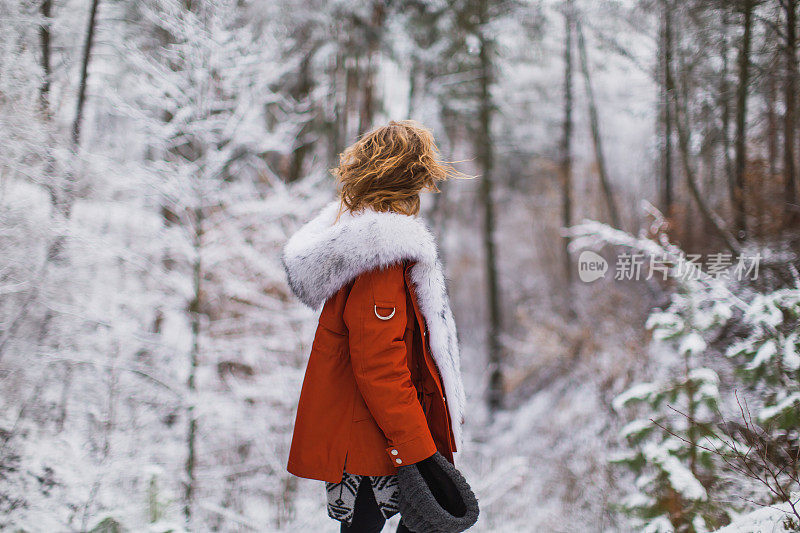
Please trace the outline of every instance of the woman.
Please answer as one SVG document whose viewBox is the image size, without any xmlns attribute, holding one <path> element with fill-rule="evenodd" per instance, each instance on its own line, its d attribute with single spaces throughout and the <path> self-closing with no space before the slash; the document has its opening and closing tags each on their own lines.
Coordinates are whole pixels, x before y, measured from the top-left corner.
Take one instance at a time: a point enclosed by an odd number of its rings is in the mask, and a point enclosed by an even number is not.
<svg viewBox="0 0 800 533">
<path fill-rule="evenodd" d="M 464 403 L 456 330 L 433 235 L 418 218 L 421 191 L 438 192 L 437 183 L 456 174 L 449 165 L 441 162 L 431 132 L 413 121 L 402 121 L 376 129 L 345 150 L 334 173 L 341 185 L 340 198 L 297 232 L 285 246 L 283 261 L 293 293 L 312 309 L 323 305 L 302 388 L 287 469 L 301 477 L 327 481 L 328 514 L 341 522 L 341 532 L 378 532 L 389 517 L 398 512 L 396 469 L 430 459 L 438 450 L 449 462 L 460 445 Z M 397 531 L 408 531 L 402 523 Z"/>
</svg>

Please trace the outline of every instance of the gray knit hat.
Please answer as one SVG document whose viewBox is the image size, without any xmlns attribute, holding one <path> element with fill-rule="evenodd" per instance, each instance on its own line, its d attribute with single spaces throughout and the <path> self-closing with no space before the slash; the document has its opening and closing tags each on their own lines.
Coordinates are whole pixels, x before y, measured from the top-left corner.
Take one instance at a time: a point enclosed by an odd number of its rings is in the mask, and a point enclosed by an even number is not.
<svg viewBox="0 0 800 533">
<path fill-rule="evenodd" d="M 478 502 L 466 479 L 447 459 L 437 452 L 430 458 L 418 463 L 398 468 L 399 504 L 403 524 L 410 530 L 416 533 L 458 533 L 466 530 L 476 523 L 479 513 Z"/>
</svg>

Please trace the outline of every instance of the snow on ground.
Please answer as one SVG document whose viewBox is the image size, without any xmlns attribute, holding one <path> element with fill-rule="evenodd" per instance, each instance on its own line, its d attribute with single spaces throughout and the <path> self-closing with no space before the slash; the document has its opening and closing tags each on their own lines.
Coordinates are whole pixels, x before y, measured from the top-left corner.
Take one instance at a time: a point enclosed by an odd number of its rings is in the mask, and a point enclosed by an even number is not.
<svg viewBox="0 0 800 533">
<path fill-rule="evenodd" d="M 729 525 L 717 531 L 717 533 L 775 533 L 791 531 L 800 531 L 800 521 L 792 511 L 789 502 L 781 504 L 765 507 L 739 517 Z M 800 511 L 800 495 L 794 494 L 792 500 Z"/>
</svg>

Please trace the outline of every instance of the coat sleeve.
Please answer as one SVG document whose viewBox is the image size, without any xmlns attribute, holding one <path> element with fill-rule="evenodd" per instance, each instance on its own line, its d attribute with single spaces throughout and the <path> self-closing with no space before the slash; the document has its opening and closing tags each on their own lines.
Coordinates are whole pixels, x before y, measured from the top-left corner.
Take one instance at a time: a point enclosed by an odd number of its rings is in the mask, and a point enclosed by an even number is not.
<svg viewBox="0 0 800 533">
<path fill-rule="evenodd" d="M 390 446 L 386 450 L 395 466 L 402 466 L 416 463 L 433 455 L 437 450 L 413 384 L 407 361 L 407 351 L 404 335 L 407 324 L 405 283 L 401 264 L 364 273 L 356 278 L 344 309 L 344 320 L 349 332 L 350 357 L 357 386 L 371 414 L 385 435 Z"/>
</svg>

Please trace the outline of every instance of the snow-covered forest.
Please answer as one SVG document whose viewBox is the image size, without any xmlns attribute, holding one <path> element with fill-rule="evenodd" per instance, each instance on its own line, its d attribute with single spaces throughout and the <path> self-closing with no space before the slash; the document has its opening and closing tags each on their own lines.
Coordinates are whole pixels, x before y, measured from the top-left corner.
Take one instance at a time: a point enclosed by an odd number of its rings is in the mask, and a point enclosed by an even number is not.
<svg viewBox="0 0 800 533">
<path fill-rule="evenodd" d="M 323 483 L 293 478 L 285 469 L 295 409 L 317 316 L 291 296 L 279 258 L 287 237 L 337 194 L 330 170 L 357 136 L 392 119 L 416 119 L 433 130 L 444 158 L 473 178 L 444 183 L 441 194 L 425 196 L 422 215 L 438 237 L 459 333 L 468 404 L 464 446 L 455 459 L 481 500 L 481 516 L 474 532 L 771 532 L 800 530 L 800 270 L 798 0 L 328 0 L 0 0 L 0 530 L 18 532 L 338 532 L 338 523 L 326 516 Z"/>
</svg>

